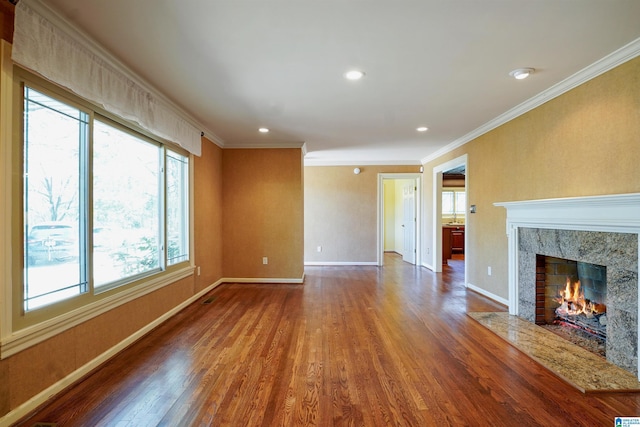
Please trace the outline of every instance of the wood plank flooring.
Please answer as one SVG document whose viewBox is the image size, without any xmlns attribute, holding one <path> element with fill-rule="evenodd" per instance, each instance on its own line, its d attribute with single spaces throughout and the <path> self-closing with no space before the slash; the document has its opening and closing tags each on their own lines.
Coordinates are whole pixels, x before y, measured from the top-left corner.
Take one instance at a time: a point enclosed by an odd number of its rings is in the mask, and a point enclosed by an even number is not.
<svg viewBox="0 0 640 427">
<path fill-rule="evenodd" d="M 102 368 L 56 398 L 20 425 L 31 426 L 38 422 L 51 422 L 63 426 L 512 426 L 614 426 L 614 416 L 640 416 L 640 395 L 621 393 L 583 395 L 466 315 L 468 311 L 504 311 L 504 307 L 464 288 L 461 263 L 452 260 L 441 275 L 404 263 L 396 254 L 385 255 L 385 267 L 307 267 L 305 285 L 265 285 L 227 284 L 220 286 L 105 364 Z"/>
</svg>

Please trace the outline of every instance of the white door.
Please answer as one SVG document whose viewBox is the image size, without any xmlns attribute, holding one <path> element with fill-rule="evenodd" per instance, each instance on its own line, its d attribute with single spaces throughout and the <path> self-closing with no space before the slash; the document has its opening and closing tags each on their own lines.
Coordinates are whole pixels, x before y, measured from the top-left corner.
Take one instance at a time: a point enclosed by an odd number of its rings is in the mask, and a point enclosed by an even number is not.
<svg viewBox="0 0 640 427">
<path fill-rule="evenodd" d="M 415 184 L 413 183 L 403 186 L 403 218 L 404 242 L 403 261 L 413 264 L 416 264 L 416 202 L 415 204 L 416 197 L 415 193 L 416 191 Z"/>
</svg>

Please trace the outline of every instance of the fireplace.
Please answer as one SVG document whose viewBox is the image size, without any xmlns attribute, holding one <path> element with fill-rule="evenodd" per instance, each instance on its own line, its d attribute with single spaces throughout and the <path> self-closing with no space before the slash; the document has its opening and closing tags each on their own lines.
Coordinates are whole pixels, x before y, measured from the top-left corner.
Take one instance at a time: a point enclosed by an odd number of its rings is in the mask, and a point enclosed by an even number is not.
<svg viewBox="0 0 640 427">
<path fill-rule="evenodd" d="M 542 319 L 550 317 L 549 312 L 539 302 L 547 297 L 541 294 L 537 280 L 542 261 L 549 258 L 598 265 L 606 283 L 606 293 L 598 303 L 606 305 L 606 357 L 608 361 L 638 375 L 638 292 L 638 245 L 640 229 L 640 194 L 619 195 L 498 203 L 507 209 L 507 225 L 509 265 L 509 312 L 531 322 L 542 323 Z"/>
</svg>

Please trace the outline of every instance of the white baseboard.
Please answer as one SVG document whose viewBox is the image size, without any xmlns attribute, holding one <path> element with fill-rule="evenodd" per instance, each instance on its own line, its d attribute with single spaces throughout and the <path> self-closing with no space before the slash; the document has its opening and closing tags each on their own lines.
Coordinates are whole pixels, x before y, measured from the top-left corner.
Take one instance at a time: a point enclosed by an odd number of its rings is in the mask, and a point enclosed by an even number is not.
<svg viewBox="0 0 640 427">
<path fill-rule="evenodd" d="M 258 284 L 262 283 L 267 284 L 300 284 L 304 283 L 305 276 L 304 272 L 301 278 L 226 278 L 220 279 L 220 283 L 254 283 Z"/>
<path fill-rule="evenodd" d="M 205 294 L 224 282 L 224 280 L 219 280 L 191 297 L 134 333 L 89 362 L 41 392 L 0 418 L 0 426 L 7 426 L 15 423 L 36 409 L 50 399 L 87 375 L 114 356 L 186 307 L 196 301 Z"/>
<path fill-rule="evenodd" d="M 435 266 L 434 268 L 431 264 L 423 263 L 422 262 L 422 267 L 424 267 L 430 270 L 435 272 Z"/>
<path fill-rule="evenodd" d="M 308 261 L 304 262 L 304 266 L 376 266 L 379 264 L 375 261 L 369 262 L 351 262 L 335 261 L 331 261 L 313 262 Z"/>
<path fill-rule="evenodd" d="M 474 285 L 468 282 L 466 287 L 482 295 L 508 307 L 508 300 L 485 290 Z"/>
</svg>

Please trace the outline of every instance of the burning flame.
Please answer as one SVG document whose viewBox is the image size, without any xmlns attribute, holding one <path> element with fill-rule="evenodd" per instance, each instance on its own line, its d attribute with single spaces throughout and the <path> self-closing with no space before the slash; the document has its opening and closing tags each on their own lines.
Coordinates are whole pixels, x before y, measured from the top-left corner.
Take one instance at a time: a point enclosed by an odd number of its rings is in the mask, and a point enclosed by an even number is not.
<svg viewBox="0 0 640 427">
<path fill-rule="evenodd" d="M 581 288 L 580 281 L 575 282 L 572 286 L 570 279 L 568 277 L 565 289 L 556 300 L 561 305 L 556 309 L 556 313 L 560 316 L 575 315 L 583 314 L 590 318 L 595 314 L 603 313 L 606 312 L 606 306 L 603 304 L 594 303 L 584 297 L 584 292 Z"/>
</svg>

